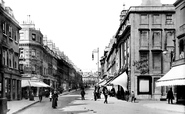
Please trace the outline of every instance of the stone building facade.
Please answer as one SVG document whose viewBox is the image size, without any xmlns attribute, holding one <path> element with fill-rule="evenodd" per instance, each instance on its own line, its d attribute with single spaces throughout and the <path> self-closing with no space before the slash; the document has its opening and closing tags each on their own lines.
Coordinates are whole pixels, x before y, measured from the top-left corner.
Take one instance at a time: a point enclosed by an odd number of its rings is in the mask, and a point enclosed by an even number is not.
<svg viewBox="0 0 185 114">
<path fill-rule="evenodd" d="M 155 82 L 160 78 L 167 72 L 168 72 L 171 66 L 171 58 L 174 53 L 164 54 L 164 50 L 168 50 L 173 52 L 175 43 L 174 41 L 176 32 L 175 31 L 175 8 L 172 4 L 170 5 L 161 4 L 159 0 L 156 1 L 152 0 L 143 0 L 141 6 L 132 6 L 127 10 L 123 9 L 120 16 L 120 25 L 117 31 L 115 36 L 116 40 L 111 51 L 116 53 L 115 59 L 114 59 L 117 64 L 115 69 L 119 69 L 114 73 L 117 74 L 115 78 L 125 72 L 128 76 L 127 81 L 127 85 L 126 87 L 129 92 L 134 91 L 137 98 L 140 99 L 159 99 L 165 97 L 166 93 L 165 87 L 156 87 Z M 117 89 L 123 91 L 127 91 L 120 89 L 119 85 Z M 110 54 L 115 54 L 113 53 L 107 53 Z M 106 55 L 109 56 L 114 56 L 112 55 Z"/>
<path fill-rule="evenodd" d="M 5 8 L 4 3 L 2 0 L 2 2 L 0 5 L 0 26 L 1 24 L 0 31 L 0 56 L 1 60 L 0 65 L 1 63 L 0 70 L 0 98 L 5 97 L 9 100 L 17 100 L 21 98 L 21 76 L 19 72 L 18 66 L 19 56 L 19 31 L 21 28 L 15 18 L 12 10 L 10 7 L 6 7 Z"/>
</svg>

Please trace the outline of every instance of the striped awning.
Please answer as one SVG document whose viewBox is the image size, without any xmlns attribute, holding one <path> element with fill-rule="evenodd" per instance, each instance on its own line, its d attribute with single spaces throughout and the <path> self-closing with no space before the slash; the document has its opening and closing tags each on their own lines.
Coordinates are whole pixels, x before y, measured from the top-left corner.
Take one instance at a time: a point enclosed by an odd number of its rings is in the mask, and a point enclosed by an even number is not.
<svg viewBox="0 0 185 114">
<path fill-rule="evenodd" d="M 30 87 L 28 86 L 33 87 L 50 87 L 50 86 L 41 81 L 36 81 L 26 80 L 22 80 L 21 83 L 21 87 Z"/>
<path fill-rule="evenodd" d="M 127 81 L 128 77 L 125 71 L 124 73 L 119 76 L 112 81 L 110 83 L 114 85 L 118 85 L 123 86 L 121 87 L 125 90 L 127 90 Z"/>
<path fill-rule="evenodd" d="M 172 69 L 168 72 L 161 78 L 158 80 L 157 79 L 156 86 L 168 86 L 181 85 L 185 85 L 185 65 L 180 65 L 178 66 L 172 67 Z"/>
</svg>

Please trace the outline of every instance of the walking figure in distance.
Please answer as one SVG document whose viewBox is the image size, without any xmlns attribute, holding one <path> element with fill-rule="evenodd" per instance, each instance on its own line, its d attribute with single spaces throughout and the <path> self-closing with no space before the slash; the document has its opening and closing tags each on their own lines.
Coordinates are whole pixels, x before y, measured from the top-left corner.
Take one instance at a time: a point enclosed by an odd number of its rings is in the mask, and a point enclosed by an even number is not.
<svg viewBox="0 0 185 114">
<path fill-rule="evenodd" d="M 135 100 L 136 100 L 134 91 L 132 91 L 131 96 L 131 102 L 135 102 Z"/>
<path fill-rule="evenodd" d="M 168 104 L 170 104 L 170 101 L 172 105 L 173 103 L 174 96 L 173 93 L 172 89 L 171 87 L 167 94 Z"/>
<path fill-rule="evenodd" d="M 104 86 L 103 89 L 104 99 L 105 97 L 104 103 L 108 104 L 106 103 L 108 103 L 107 98 L 108 100 L 108 90 L 106 86 Z"/>
<path fill-rule="evenodd" d="M 42 99 L 43 93 L 41 89 L 40 88 L 39 95 L 39 100 L 41 103 Z"/>
<path fill-rule="evenodd" d="M 53 95 L 52 96 L 52 107 L 55 108 L 57 107 L 58 95 L 57 91 L 55 90 Z"/>
<path fill-rule="evenodd" d="M 94 99 L 96 102 L 97 98 L 97 93 L 98 89 L 97 91 L 97 86 L 95 86 L 94 93 Z"/>
<path fill-rule="evenodd" d="M 51 103 L 52 100 L 52 93 L 51 91 L 49 97 Z"/>
<path fill-rule="evenodd" d="M 84 100 L 85 100 L 85 92 L 83 87 L 81 90 L 81 99 Z"/>
</svg>

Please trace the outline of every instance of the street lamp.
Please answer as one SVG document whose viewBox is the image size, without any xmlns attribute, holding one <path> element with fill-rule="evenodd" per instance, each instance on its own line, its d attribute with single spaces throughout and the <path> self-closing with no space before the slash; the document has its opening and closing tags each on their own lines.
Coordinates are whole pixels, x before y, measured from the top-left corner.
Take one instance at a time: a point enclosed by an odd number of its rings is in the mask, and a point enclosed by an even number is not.
<svg viewBox="0 0 185 114">
<path fill-rule="evenodd" d="M 98 80 L 99 83 L 99 48 L 98 48 L 92 51 L 92 60 L 94 60 L 94 53 L 97 53 L 97 74 L 98 78 L 97 76 Z"/>
</svg>

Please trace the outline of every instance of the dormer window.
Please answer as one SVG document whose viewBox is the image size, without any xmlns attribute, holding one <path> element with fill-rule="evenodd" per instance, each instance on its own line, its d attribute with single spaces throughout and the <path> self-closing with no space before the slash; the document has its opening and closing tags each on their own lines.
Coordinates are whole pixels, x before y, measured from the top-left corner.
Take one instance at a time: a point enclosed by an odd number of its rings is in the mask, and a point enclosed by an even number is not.
<svg viewBox="0 0 185 114">
<path fill-rule="evenodd" d="M 36 34 L 32 33 L 32 40 L 35 41 L 36 41 Z"/>
</svg>

